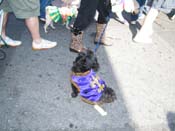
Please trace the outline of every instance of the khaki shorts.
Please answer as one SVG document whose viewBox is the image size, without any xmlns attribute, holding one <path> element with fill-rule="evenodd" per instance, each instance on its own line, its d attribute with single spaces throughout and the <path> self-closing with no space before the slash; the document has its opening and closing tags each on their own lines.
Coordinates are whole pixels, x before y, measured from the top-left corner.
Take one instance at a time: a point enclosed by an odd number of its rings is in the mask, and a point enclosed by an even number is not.
<svg viewBox="0 0 175 131">
<path fill-rule="evenodd" d="M 17 18 L 24 19 L 32 17 L 35 17 L 40 15 L 40 1 L 38 0 L 3 0 L 2 4 L 0 5 L 0 9 L 3 9 L 5 13 L 6 12 L 13 12 Z"/>
</svg>

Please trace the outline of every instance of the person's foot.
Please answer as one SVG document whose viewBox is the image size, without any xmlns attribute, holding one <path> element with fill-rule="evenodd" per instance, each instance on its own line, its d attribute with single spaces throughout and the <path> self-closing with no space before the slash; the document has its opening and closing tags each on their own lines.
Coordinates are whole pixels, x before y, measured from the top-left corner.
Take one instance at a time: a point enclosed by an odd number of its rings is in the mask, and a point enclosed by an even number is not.
<svg viewBox="0 0 175 131">
<path fill-rule="evenodd" d="M 1 39 L 0 42 L 0 46 L 7 44 L 8 46 L 15 47 L 19 46 L 23 43 L 20 41 L 14 40 L 10 38 L 7 36 L 3 38 L 4 37 L 2 37 L 5 42 L 5 44 Z"/>
<path fill-rule="evenodd" d="M 72 53 L 73 52 L 78 53 L 83 52 L 87 50 L 85 46 L 84 48 L 83 41 L 83 32 L 79 32 L 78 36 L 77 34 L 76 36 L 73 32 L 72 34 L 72 38 L 71 43 L 69 49 Z"/>
<path fill-rule="evenodd" d="M 43 50 L 52 48 L 56 46 L 57 44 L 57 42 L 54 42 L 43 39 L 42 38 L 39 42 L 37 41 L 33 41 L 32 45 L 32 49 L 35 50 Z"/>
</svg>

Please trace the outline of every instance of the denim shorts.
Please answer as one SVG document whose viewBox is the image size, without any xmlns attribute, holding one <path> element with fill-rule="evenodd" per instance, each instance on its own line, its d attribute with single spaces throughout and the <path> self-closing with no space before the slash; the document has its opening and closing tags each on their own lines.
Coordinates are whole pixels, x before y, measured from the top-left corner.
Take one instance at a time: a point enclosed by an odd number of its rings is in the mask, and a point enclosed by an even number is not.
<svg viewBox="0 0 175 131">
<path fill-rule="evenodd" d="M 3 0 L 0 6 L 0 9 L 3 9 L 5 13 L 6 12 L 13 12 L 17 18 L 24 19 L 32 17 L 35 17 L 40 15 L 40 1 L 38 0 Z"/>
</svg>

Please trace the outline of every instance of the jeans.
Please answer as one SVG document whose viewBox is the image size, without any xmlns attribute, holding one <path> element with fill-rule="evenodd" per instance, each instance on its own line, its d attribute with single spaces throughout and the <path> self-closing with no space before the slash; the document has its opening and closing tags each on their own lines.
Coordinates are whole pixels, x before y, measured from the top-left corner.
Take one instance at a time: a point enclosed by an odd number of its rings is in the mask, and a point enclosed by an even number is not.
<svg viewBox="0 0 175 131">
<path fill-rule="evenodd" d="M 51 4 L 53 0 L 40 0 L 40 18 L 45 18 L 45 7 L 51 5 Z"/>
<path fill-rule="evenodd" d="M 138 4 L 139 2 L 140 7 L 144 5 L 146 1 L 147 0 L 137 0 Z"/>
</svg>

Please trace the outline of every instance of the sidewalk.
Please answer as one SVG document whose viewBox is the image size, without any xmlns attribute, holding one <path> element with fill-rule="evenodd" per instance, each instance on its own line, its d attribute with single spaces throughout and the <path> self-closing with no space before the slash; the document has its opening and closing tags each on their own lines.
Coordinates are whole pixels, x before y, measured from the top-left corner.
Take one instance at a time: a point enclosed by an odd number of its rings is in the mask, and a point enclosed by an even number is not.
<svg viewBox="0 0 175 131">
<path fill-rule="evenodd" d="M 107 29 L 107 36 L 111 38 L 109 42 L 115 43 L 112 47 L 106 47 L 100 46 L 97 52 L 99 62 L 101 67 L 98 74 L 105 79 L 106 83 L 116 91 L 118 98 L 116 102 L 109 104 L 103 105 L 104 110 L 108 112 L 107 116 L 103 117 L 90 105 L 83 103 L 79 98 L 71 99 L 71 90 L 69 80 L 70 71 L 73 61 L 77 55 L 68 51 L 70 40 L 70 32 L 62 25 L 56 25 L 56 30 L 49 30 L 49 34 L 45 34 L 41 23 L 41 31 L 43 37 L 58 42 L 58 46 L 53 49 L 45 51 L 32 51 L 31 46 L 31 39 L 28 31 L 22 21 L 16 21 L 12 15 L 9 24 L 8 33 L 14 38 L 22 39 L 23 45 L 17 48 L 9 48 L 4 50 L 7 52 L 7 59 L 4 61 L 0 61 L 0 131 L 135 131 L 175 131 L 175 125 L 175 50 L 175 21 L 171 22 L 164 14 L 160 14 L 154 25 L 155 32 L 153 36 L 153 44 L 141 44 L 132 42 L 132 33 L 130 29 L 133 29 L 119 23 L 112 19 Z M 95 31 L 95 24 L 93 24 L 85 31 L 84 44 L 91 49 L 94 49 L 93 40 L 93 35 Z"/>
<path fill-rule="evenodd" d="M 117 24 L 115 26 L 110 26 L 111 34 L 108 35 L 116 34 L 115 43 L 114 47 L 110 49 L 105 49 L 108 53 L 109 59 L 111 59 L 112 67 L 118 81 L 120 90 L 122 91 L 124 99 L 126 103 L 127 108 L 133 123 L 137 130 L 141 130 L 148 131 L 152 130 L 156 131 L 165 130 L 170 130 L 168 125 L 173 125 L 173 129 L 171 131 L 175 130 L 175 93 L 174 85 L 175 87 L 175 47 L 175 36 L 174 38 L 175 30 L 175 23 L 168 20 L 164 14 L 160 14 L 154 25 L 155 32 L 153 38 L 154 43 L 150 44 L 143 44 L 135 43 L 131 42 L 132 35 L 128 28 Z"/>
</svg>

